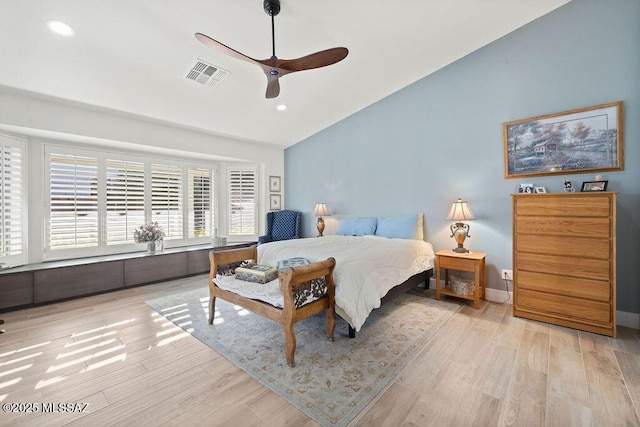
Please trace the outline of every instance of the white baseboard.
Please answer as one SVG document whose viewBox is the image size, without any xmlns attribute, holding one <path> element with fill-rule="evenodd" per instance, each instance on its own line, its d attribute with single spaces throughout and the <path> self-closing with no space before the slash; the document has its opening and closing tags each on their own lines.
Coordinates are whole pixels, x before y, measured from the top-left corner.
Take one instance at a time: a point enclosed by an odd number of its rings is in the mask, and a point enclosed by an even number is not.
<svg viewBox="0 0 640 427">
<path fill-rule="evenodd" d="M 640 329 L 640 314 L 621 311 L 616 312 L 617 325 L 636 329 Z M 486 288 L 486 299 L 492 302 L 512 304 L 512 292 L 509 291 L 490 288 Z M 431 277 L 429 285 L 429 289 L 435 289 L 435 278 Z"/>
<path fill-rule="evenodd" d="M 640 314 L 620 311 L 616 312 L 617 325 L 623 326 L 636 329 L 640 329 Z"/>
</svg>

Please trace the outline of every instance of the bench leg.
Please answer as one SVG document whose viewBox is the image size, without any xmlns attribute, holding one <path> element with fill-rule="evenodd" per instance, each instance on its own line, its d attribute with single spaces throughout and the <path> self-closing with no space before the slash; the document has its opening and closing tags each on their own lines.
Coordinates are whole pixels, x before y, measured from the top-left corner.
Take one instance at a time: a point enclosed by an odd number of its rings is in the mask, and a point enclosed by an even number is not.
<svg viewBox="0 0 640 427">
<path fill-rule="evenodd" d="M 212 324 L 214 320 L 215 310 L 215 303 L 216 297 L 211 296 L 210 298 L 209 305 L 209 317 L 208 322 L 210 325 Z"/>
<path fill-rule="evenodd" d="M 285 335 L 285 352 L 287 364 L 291 367 L 295 366 L 294 356 L 295 356 L 296 343 L 296 339 L 294 331 L 293 323 L 286 322 L 283 326 L 284 331 Z"/>
<path fill-rule="evenodd" d="M 324 312 L 326 312 L 326 329 L 327 337 L 330 339 L 328 340 L 334 342 L 334 333 L 336 324 L 336 320 L 334 310 L 332 309 L 328 309 Z"/>
</svg>

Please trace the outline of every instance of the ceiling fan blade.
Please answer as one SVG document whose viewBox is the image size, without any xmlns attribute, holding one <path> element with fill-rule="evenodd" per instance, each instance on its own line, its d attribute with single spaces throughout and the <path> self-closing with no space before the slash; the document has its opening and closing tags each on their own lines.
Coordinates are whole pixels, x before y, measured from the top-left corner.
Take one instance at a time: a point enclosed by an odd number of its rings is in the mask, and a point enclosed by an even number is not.
<svg viewBox="0 0 640 427">
<path fill-rule="evenodd" d="M 279 94 L 280 92 L 279 77 L 278 75 L 267 74 L 268 83 L 266 91 L 266 98 L 270 99 L 271 98 L 276 98 Z"/>
<path fill-rule="evenodd" d="M 195 37 L 202 43 L 207 46 L 219 52 L 230 56 L 239 59 L 256 64 L 256 65 L 261 66 L 258 61 L 239 52 L 213 39 L 208 36 L 201 33 L 195 33 Z"/>
<path fill-rule="evenodd" d="M 289 72 L 293 72 L 324 67 L 342 61 L 348 54 L 348 49 L 343 47 L 338 47 L 317 52 L 300 58 L 289 60 L 278 60 L 277 67 L 288 71 Z M 257 61 L 264 64 L 269 60 Z"/>
</svg>

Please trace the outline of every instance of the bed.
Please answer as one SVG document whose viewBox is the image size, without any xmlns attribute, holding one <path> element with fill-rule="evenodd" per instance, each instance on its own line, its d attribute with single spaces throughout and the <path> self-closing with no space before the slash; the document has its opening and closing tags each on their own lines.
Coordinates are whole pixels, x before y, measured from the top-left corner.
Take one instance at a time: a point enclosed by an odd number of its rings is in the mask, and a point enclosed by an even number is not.
<svg viewBox="0 0 640 427">
<path fill-rule="evenodd" d="M 402 238 L 392 238 L 376 235 L 331 235 L 322 237 L 299 239 L 266 243 L 258 246 L 258 264 L 277 265 L 278 261 L 299 257 L 305 258 L 311 262 L 317 262 L 332 257 L 336 260 L 334 275 L 336 285 L 335 294 L 335 311 L 350 324 L 350 335 L 360 329 L 373 309 L 378 308 L 383 298 L 399 290 L 404 291 L 429 279 L 434 266 L 434 252 L 431 244 L 420 239 Z"/>
</svg>

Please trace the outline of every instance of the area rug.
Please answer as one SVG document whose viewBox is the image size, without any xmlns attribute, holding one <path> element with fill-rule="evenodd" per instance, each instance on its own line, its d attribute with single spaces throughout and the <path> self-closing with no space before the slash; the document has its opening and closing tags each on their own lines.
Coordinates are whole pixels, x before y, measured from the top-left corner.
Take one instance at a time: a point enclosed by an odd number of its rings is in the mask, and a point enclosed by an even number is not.
<svg viewBox="0 0 640 427">
<path fill-rule="evenodd" d="M 214 326 L 207 323 L 208 289 L 204 288 L 150 300 L 146 303 L 160 314 L 215 350 L 323 426 L 345 426 L 370 402 L 389 385 L 398 372 L 418 353 L 445 322 L 459 309 L 459 305 L 410 294 L 401 295 L 372 312 L 355 339 L 348 339 L 348 324 L 338 317 L 334 342 L 329 342 L 324 333 L 324 312 L 295 324 L 297 344 L 294 369 L 286 364 L 284 349 L 284 334 L 281 325 L 217 298 Z"/>
</svg>

